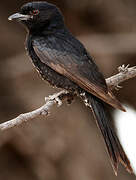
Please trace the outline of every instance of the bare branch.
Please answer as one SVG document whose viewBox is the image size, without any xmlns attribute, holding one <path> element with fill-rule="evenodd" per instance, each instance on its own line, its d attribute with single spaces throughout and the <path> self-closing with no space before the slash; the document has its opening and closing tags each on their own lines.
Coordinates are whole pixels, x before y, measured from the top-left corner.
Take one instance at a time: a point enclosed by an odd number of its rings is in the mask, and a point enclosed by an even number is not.
<svg viewBox="0 0 136 180">
<path fill-rule="evenodd" d="M 68 94 L 68 92 L 64 90 L 49 96 L 45 98 L 45 104 L 39 108 L 31 112 L 26 113 L 22 114 L 21 114 L 17 117 L 13 119 L 8 121 L 1 124 L 0 125 L 0 130 L 6 130 L 13 127 L 17 126 L 23 123 L 31 120 L 41 115 L 47 116 L 49 113 L 49 111 L 53 105 L 57 103 L 59 107 L 60 106 L 62 105 L 62 101 L 60 100 L 60 96 Z M 127 67 L 129 66 L 128 64 L 125 68 L 125 65 L 123 65 L 118 68 L 119 72 L 119 73 L 107 79 L 106 78 L 107 85 L 111 88 L 120 87 L 119 84 L 127 80 L 136 76 L 136 68 L 135 66 L 130 68 Z"/>
<path fill-rule="evenodd" d="M 59 107 L 62 104 L 60 98 L 59 100 L 59 96 L 63 94 L 67 94 L 68 92 L 64 90 L 62 91 L 61 91 L 52 95 L 49 95 L 51 96 L 45 98 L 45 104 L 39 108 L 31 112 L 26 113 L 22 114 L 21 114 L 17 117 L 13 119 L 8 121 L 1 124 L 0 125 L 0 130 L 6 130 L 13 127 L 17 126 L 23 123 L 24 122 L 26 122 L 33 119 L 33 118 L 37 117 L 41 115 L 47 116 L 49 112 L 49 110 L 53 105 L 53 104 L 57 103 Z"/>
<path fill-rule="evenodd" d="M 119 86 L 119 84 L 127 80 L 136 76 L 136 66 L 129 68 L 128 69 L 129 65 L 128 64 L 125 68 L 125 65 L 123 65 L 118 68 L 119 73 L 111 77 L 106 79 L 106 82 L 108 86 L 112 89 L 117 88 L 115 87 L 119 88 L 122 86 Z"/>
</svg>

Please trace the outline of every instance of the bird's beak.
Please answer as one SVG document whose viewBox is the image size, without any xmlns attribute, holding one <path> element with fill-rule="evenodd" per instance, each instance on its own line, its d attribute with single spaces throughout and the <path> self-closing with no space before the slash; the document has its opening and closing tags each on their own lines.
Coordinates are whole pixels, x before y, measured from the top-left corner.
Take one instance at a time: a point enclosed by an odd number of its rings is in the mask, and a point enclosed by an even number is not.
<svg viewBox="0 0 136 180">
<path fill-rule="evenodd" d="M 16 13 L 8 17 L 8 20 L 21 20 L 19 21 L 24 20 L 28 20 L 32 18 L 32 16 L 30 15 L 25 15 L 18 13 Z"/>
</svg>

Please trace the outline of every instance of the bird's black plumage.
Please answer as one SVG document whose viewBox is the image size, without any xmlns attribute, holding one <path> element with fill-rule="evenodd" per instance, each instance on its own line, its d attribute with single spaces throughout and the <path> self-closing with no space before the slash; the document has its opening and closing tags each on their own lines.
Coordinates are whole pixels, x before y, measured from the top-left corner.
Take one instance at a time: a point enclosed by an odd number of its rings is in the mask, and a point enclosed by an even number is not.
<svg viewBox="0 0 136 180">
<path fill-rule="evenodd" d="M 85 104 L 91 107 L 97 122 L 97 124 L 100 129 L 104 139 L 115 172 L 116 174 L 119 162 L 123 164 L 129 172 L 132 172 L 132 167 L 131 169 L 130 163 L 116 135 L 109 122 L 105 108 L 104 102 L 108 103 L 114 107 L 125 111 L 121 104 L 114 96 L 107 86 L 105 80 L 103 76 L 89 54 L 84 47 L 81 42 L 76 39 L 68 30 L 64 23 L 63 17 L 59 9 L 55 5 L 45 2 L 33 2 L 25 4 L 21 7 L 20 12 L 13 15 L 8 18 L 11 19 L 16 19 L 25 25 L 28 29 L 28 33 L 26 43 L 26 48 L 35 66 L 38 70 L 42 77 L 44 79 L 54 86 L 68 90 L 71 93 L 76 94 L 81 97 Z"/>
</svg>

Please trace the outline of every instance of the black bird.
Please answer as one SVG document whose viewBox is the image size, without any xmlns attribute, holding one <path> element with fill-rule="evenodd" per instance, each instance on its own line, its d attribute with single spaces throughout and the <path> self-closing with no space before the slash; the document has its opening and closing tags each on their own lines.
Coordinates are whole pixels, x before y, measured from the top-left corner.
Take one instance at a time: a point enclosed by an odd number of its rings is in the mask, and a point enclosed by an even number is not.
<svg viewBox="0 0 136 180">
<path fill-rule="evenodd" d="M 96 119 L 97 124 L 100 129 L 104 139 L 111 161 L 115 174 L 117 174 L 118 165 L 120 161 L 131 174 L 133 171 L 129 161 L 111 125 L 106 112 L 105 103 L 109 104 L 115 108 L 125 111 L 125 110 L 120 103 L 114 96 L 110 90 L 107 86 L 104 78 L 102 74 L 81 42 L 76 39 L 69 31 L 65 25 L 63 17 L 59 9 L 54 5 L 43 1 L 41 2 L 31 2 L 26 4 L 22 6 L 19 12 L 14 14 L 9 17 L 9 21 L 15 19 L 23 24 L 27 27 L 28 33 L 26 41 L 26 48 L 35 66 L 38 70 L 42 77 L 52 85 L 56 87 L 68 90 L 71 95 L 75 94 L 79 96 L 83 100 L 85 104 L 91 108 Z"/>
</svg>

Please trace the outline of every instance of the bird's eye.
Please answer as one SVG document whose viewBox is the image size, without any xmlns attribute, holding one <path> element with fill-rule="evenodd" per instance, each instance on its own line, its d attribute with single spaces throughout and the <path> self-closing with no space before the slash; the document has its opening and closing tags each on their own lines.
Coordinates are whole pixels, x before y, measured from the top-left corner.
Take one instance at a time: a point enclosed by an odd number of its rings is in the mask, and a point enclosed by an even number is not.
<svg viewBox="0 0 136 180">
<path fill-rule="evenodd" d="M 39 10 L 33 10 L 32 13 L 34 15 L 38 15 L 39 14 Z"/>
</svg>

